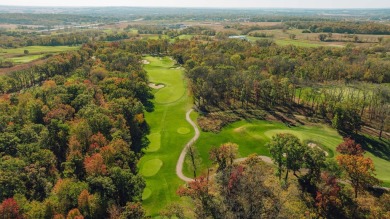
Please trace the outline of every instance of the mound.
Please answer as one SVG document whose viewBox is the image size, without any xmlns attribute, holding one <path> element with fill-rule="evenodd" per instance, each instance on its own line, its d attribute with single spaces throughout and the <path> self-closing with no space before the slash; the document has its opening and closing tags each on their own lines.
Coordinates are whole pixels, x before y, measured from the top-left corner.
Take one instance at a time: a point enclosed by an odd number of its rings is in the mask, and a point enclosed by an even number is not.
<svg viewBox="0 0 390 219">
<path fill-rule="evenodd" d="M 145 188 L 142 195 L 142 200 L 146 200 L 147 199 L 151 196 L 152 192 L 149 188 Z"/>
<path fill-rule="evenodd" d="M 146 177 L 155 176 L 153 175 L 157 174 L 161 167 L 162 167 L 163 163 L 160 159 L 151 159 L 153 160 L 146 161 L 143 166 L 141 170 L 141 174 Z"/>
<path fill-rule="evenodd" d="M 177 129 L 177 132 L 180 134 L 186 134 L 190 133 L 190 129 L 185 127 L 181 127 Z"/>
<path fill-rule="evenodd" d="M 161 145 L 161 134 L 159 133 L 153 133 L 149 135 L 148 138 L 150 141 L 150 143 L 147 149 L 146 148 L 146 152 L 154 152 L 159 150 Z"/>
</svg>

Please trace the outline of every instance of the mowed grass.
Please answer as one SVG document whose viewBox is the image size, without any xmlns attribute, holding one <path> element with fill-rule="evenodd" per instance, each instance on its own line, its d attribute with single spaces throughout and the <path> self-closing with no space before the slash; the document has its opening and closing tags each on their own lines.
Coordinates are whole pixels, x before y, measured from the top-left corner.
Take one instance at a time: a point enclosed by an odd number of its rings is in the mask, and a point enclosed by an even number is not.
<svg viewBox="0 0 390 219">
<path fill-rule="evenodd" d="M 14 63 L 21 64 L 30 62 L 41 58 L 48 54 L 53 54 L 61 52 L 70 51 L 79 49 L 79 47 L 77 46 L 26 46 L 28 47 L 24 47 L 9 49 L 0 49 L 0 58 L 8 59 L 14 62 Z M 24 50 L 28 50 L 28 54 L 24 54 Z"/>
<path fill-rule="evenodd" d="M 28 56 L 24 56 L 11 58 L 10 59 L 12 62 L 20 64 L 25 63 L 27 63 L 41 58 L 45 56 L 46 55 L 26 55 Z"/>
<path fill-rule="evenodd" d="M 282 123 L 277 122 L 257 120 L 249 121 L 243 120 L 229 125 L 223 128 L 221 132 L 217 134 L 208 132 L 202 132 L 198 140 L 195 145 L 199 152 L 202 162 L 201 168 L 204 173 L 207 168 L 213 166 L 209 158 L 209 152 L 212 147 L 217 147 L 224 143 L 229 142 L 235 143 L 239 145 L 239 157 L 246 157 L 252 153 L 256 153 L 260 155 L 270 156 L 269 150 L 266 144 L 270 141 L 272 137 L 279 133 L 289 133 L 295 135 L 303 142 L 308 142 L 313 141 L 329 153 L 328 159 L 335 159 L 335 155 L 337 155 L 336 148 L 343 140 L 341 136 L 333 129 L 326 125 L 319 124 L 314 126 L 308 126 L 288 127 Z M 387 186 L 390 185 L 390 162 L 375 156 L 367 151 L 366 156 L 371 158 L 374 162 L 376 169 L 376 173 L 378 178 L 383 181 L 383 185 Z M 191 176 L 191 174 L 188 167 L 182 169 L 184 169 L 187 176 Z M 192 118 L 196 119 L 196 114 Z"/>
<path fill-rule="evenodd" d="M 164 57 L 165 58 L 157 57 L 148 57 L 144 58 L 152 64 L 145 65 L 144 69 L 148 72 L 149 80 L 153 83 L 157 84 L 161 83 L 165 85 L 164 89 L 159 89 L 155 94 L 155 103 L 165 104 L 170 103 L 176 101 L 187 93 L 183 81 L 183 69 L 173 67 L 173 62 L 170 58 Z"/>
<path fill-rule="evenodd" d="M 66 51 L 75 50 L 79 48 L 78 46 L 26 46 L 28 47 L 24 47 L 9 49 L 0 49 L 0 54 L 13 54 L 20 55 L 24 54 L 24 50 L 28 50 L 29 52 L 29 54 L 34 53 L 50 53 L 61 52 Z"/>
<path fill-rule="evenodd" d="M 192 107 L 191 101 L 186 92 L 186 88 L 183 70 L 174 68 L 174 61 L 167 57 L 162 58 L 150 57 L 145 57 L 151 63 L 143 66 L 147 70 L 150 80 L 154 83 L 162 83 L 166 86 L 155 92 L 155 111 L 145 114 L 145 118 L 151 128 L 151 132 L 149 136 L 151 143 L 145 151 L 145 154 L 140 161 L 138 165 L 142 174 L 146 172 L 148 176 L 145 177 L 146 181 L 146 189 L 143 195 L 143 204 L 149 216 L 157 216 L 160 210 L 173 201 L 180 201 L 180 197 L 175 194 L 180 185 L 185 185 L 177 176 L 175 170 L 177 161 L 183 147 L 194 135 L 194 131 L 185 119 L 185 112 Z M 158 166 L 160 166 L 158 171 L 154 173 Z M 178 130 L 183 132 L 179 135 Z M 154 159 L 160 160 L 160 162 Z"/>
</svg>

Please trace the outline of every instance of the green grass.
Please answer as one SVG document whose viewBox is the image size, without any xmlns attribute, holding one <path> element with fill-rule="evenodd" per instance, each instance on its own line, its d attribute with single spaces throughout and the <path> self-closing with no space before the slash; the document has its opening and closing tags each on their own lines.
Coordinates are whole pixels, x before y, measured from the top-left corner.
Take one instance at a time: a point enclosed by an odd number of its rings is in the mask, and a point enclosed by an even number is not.
<svg viewBox="0 0 390 219">
<path fill-rule="evenodd" d="M 145 162 L 141 170 L 141 174 L 146 177 L 148 177 L 156 175 L 158 171 L 159 171 L 163 164 L 163 162 L 159 159 L 155 158 L 157 159 L 153 159 L 146 161 Z"/>
<path fill-rule="evenodd" d="M 189 39 L 187 40 L 193 39 L 191 38 L 195 36 L 193 35 L 187 34 L 189 35 L 180 35 L 176 38 L 183 39 Z"/>
<path fill-rule="evenodd" d="M 80 47 L 68 46 L 26 46 L 28 47 L 23 47 L 11 49 L 0 49 L 0 55 L 1 53 L 8 54 L 20 54 L 20 55 L 24 54 L 24 50 L 28 50 L 30 54 L 33 53 L 51 53 L 67 51 L 74 50 L 78 49 Z"/>
<path fill-rule="evenodd" d="M 171 59 L 167 58 L 151 57 L 145 58 L 152 64 L 145 65 L 145 69 L 148 72 L 150 81 L 156 84 L 162 83 L 166 86 L 162 89 L 159 89 L 155 94 L 155 102 L 157 103 L 164 104 L 171 103 L 179 99 L 185 95 L 186 91 L 185 86 L 183 82 L 183 70 L 179 68 L 175 68 L 170 64 L 174 62 Z"/>
<path fill-rule="evenodd" d="M 190 131 L 190 128 L 185 127 L 181 127 L 176 131 L 180 134 L 186 134 L 190 133 L 191 129 Z"/>
<path fill-rule="evenodd" d="M 27 63 L 41 58 L 45 56 L 46 55 L 26 55 L 28 56 L 24 56 L 18 57 L 10 58 L 11 61 L 18 64 Z"/>
<path fill-rule="evenodd" d="M 275 43 L 280 46 L 292 45 L 300 47 L 316 47 L 325 46 L 319 43 L 315 43 L 307 42 L 303 40 L 299 40 L 283 39 L 279 39 L 275 40 Z"/>
<path fill-rule="evenodd" d="M 174 69 L 174 61 L 167 57 L 162 58 L 154 57 L 145 57 L 151 63 L 144 66 L 148 73 L 150 79 L 154 84 L 162 83 L 167 86 L 155 92 L 155 111 L 145 114 L 145 118 L 151 128 L 151 135 L 148 136 L 151 143 L 145 153 L 138 165 L 142 173 L 155 165 L 147 161 L 155 159 L 161 160 L 163 164 L 157 173 L 152 176 L 146 177 L 146 191 L 144 195 L 143 205 L 147 211 L 147 214 L 151 216 L 157 216 L 160 210 L 172 201 L 181 201 L 180 197 L 175 194 L 180 185 L 184 185 L 184 182 L 177 177 L 175 171 L 177 161 L 183 147 L 193 136 L 194 132 L 190 125 L 185 121 L 185 113 L 192 106 L 191 101 L 186 92 L 186 88 L 183 69 Z M 190 130 L 188 134 L 179 134 L 178 130 L 184 127 Z"/>
<path fill-rule="evenodd" d="M 0 49 L 0 58 L 5 58 L 10 60 L 14 62 L 14 63 L 21 64 L 30 62 L 41 58 L 48 54 L 52 54 L 62 52 L 74 50 L 76 50 L 80 47 L 72 46 L 27 46 L 29 47 L 24 47 L 9 49 Z M 26 50 L 30 51 L 29 52 L 28 54 L 24 54 L 25 49 Z"/>
<path fill-rule="evenodd" d="M 236 122 L 227 126 L 218 134 L 206 132 L 202 132 L 198 140 L 195 145 L 199 152 L 202 162 L 202 170 L 204 171 L 212 165 L 209 159 L 209 151 L 212 147 L 216 147 L 227 142 L 232 142 L 239 145 L 239 157 L 245 157 L 253 153 L 261 155 L 269 156 L 269 150 L 266 145 L 270 141 L 272 137 L 278 133 L 291 133 L 298 137 L 301 141 L 306 142 L 312 141 L 320 144 L 321 147 L 329 153 L 328 159 L 334 159 L 336 154 L 336 147 L 342 142 L 342 138 L 337 132 L 337 131 L 326 125 L 319 124 L 315 126 L 304 126 L 290 127 L 290 128 L 279 122 L 261 121 L 257 120 L 251 121 L 246 121 L 242 121 Z M 365 155 L 373 160 L 376 168 L 376 173 L 378 178 L 383 181 L 383 185 L 387 186 L 390 185 L 390 162 L 375 156 L 367 150 Z M 190 176 L 189 167 L 184 168 L 186 175 Z M 194 114 L 193 119 L 197 118 Z"/>
</svg>

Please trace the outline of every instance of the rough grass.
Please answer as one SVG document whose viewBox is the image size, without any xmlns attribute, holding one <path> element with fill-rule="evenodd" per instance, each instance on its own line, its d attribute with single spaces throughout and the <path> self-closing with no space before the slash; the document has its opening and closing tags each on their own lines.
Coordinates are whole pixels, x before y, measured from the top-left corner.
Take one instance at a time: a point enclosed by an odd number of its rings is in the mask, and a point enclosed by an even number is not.
<svg viewBox="0 0 390 219">
<path fill-rule="evenodd" d="M 146 191 L 150 190 L 150 197 L 144 198 L 143 205 L 147 211 L 147 215 L 156 216 L 162 208 L 172 201 L 178 201 L 182 198 L 176 195 L 176 191 L 180 185 L 185 183 L 177 177 L 175 171 L 177 160 L 184 145 L 190 140 L 194 133 L 191 128 L 188 134 L 180 134 L 177 132 L 179 128 L 184 127 L 190 128 L 189 124 L 185 121 L 185 113 L 191 106 L 191 100 L 186 93 L 186 88 L 182 69 L 174 69 L 174 63 L 170 58 L 146 57 L 150 64 L 143 66 L 148 72 L 150 80 L 154 83 L 162 83 L 167 86 L 157 91 L 154 99 L 155 111 L 145 114 L 146 120 L 151 128 L 151 134 L 148 139 L 151 141 L 150 148 L 156 147 L 152 146 L 160 143 L 159 149 L 150 151 L 147 149 L 138 166 L 141 170 L 151 168 L 147 160 L 160 159 L 163 163 L 159 171 L 154 175 L 146 178 Z M 174 95 L 168 95 L 173 91 Z"/>
</svg>

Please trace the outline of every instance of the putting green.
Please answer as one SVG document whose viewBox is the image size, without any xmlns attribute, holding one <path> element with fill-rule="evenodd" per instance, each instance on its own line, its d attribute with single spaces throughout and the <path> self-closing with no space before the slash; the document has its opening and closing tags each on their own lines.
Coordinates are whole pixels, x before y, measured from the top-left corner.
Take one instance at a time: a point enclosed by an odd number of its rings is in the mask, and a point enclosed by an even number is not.
<svg viewBox="0 0 390 219">
<path fill-rule="evenodd" d="M 147 188 L 145 188 L 142 195 L 142 200 L 144 200 L 148 199 L 151 195 L 152 193 L 151 189 Z"/>
<path fill-rule="evenodd" d="M 148 177 L 156 175 L 160 169 L 162 167 L 163 163 L 160 159 L 151 159 L 153 160 L 146 161 L 143 166 L 141 170 L 142 175 L 146 177 Z"/>
<path fill-rule="evenodd" d="M 154 152 L 159 150 L 160 149 L 161 141 L 161 134 L 159 133 L 153 133 L 149 135 L 148 136 L 149 141 L 150 139 L 150 143 L 147 149 L 146 148 L 146 152 Z"/>
<path fill-rule="evenodd" d="M 150 81 L 156 84 L 164 84 L 165 86 L 157 90 L 155 94 L 155 102 L 161 104 L 173 103 L 178 100 L 185 95 L 186 90 L 185 85 L 183 81 L 183 70 L 179 68 L 173 68 L 173 62 L 170 58 L 166 57 L 162 58 L 151 57 L 144 58 L 151 63 L 148 65 L 144 65 L 144 68 L 148 73 Z"/>
<path fill-rule="evenodd" d="M 185 127 L 179 127 L 181 128 L 177 129 L 177 132 L 180 134 L 186 134 L 190 133 L 190 129 Z"/>
</svg>

